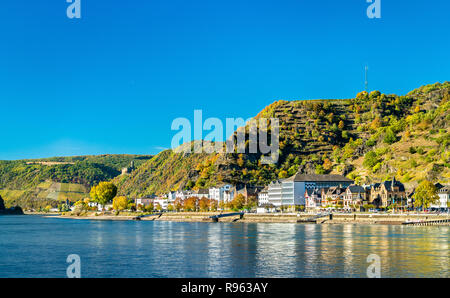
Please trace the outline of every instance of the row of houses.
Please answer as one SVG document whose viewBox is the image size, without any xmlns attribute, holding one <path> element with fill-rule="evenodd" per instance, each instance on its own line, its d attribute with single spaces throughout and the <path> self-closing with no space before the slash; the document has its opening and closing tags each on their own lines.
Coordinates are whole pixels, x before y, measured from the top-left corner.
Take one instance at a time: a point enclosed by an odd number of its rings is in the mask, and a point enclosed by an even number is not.
<svg viewBox="0 0 450 298">
<path fill-rule="evenodd" d="M 167 209 L 168 205 L 174 203 L 176 199 L 184 200 L 188 198 L 195 197 L 199 199 L 203 198 L 216 200 L 219 204 L 231 202 L 237 195 L 242 194 L 246 199 L 253 198 L 257 199 L 259 192 L 264 188 L 261 186 L 256 186 L 244 184 L 234 185 L 223 183 L 210 188 L 201 188 L 197 190 L 183 190 L 173 191 L 160 196 L 152 195 L 146 196 L 135 200 L 136 206 L 140 205 L 147 206 L 151 204 L 160 204 L 163 209 Z"/>
<path fill-rule="evenodd" d="M 282 179 L 273 181 L 265 188 L 261 191 L 258 197 L 258 202 L 260 207 L 274 207 L 276 208 L 284 206 L 306 206 L 306 197 L 310 191 L 311 195 L 314 189 L 316 193 L 324 189 L 328 189 L 338 187 L 347 187 L 351 185 L 353 181 L 341 175 L 333 175 L 301 174 L 297 173 L 297 174 L 286 179 Z"/>
<path fill-rule="evenodd" d="M 330 207 L 335 208 L 337 207 L 346 210 L 359 210 L 365 205 L 372 205 L 377 208 L 385 208 L 392 204 L 397 203 L 401 206 L 405 207 L 411 204 L 412 200 L 412 197 L 406 193 L 404 185 L 394 178 L 392 181 L 387 181 L 370 185 L 361 186 L 353 184 L 343 187 L 343 185 L 319 189 L 318 188 L 305 190 L 305 205 L 306 209 L 311 210 L 326 208 Z"/>
<path fill-rule="evenodd" d="M 238 185 L 233 185 L 225 183 L 209 188 L 203 188 L 196 190 L 183 190 L 173 191 L 159 197 L 154 195 L 136 199 L 136 206 L 140 205 L 159 204 L 164 210 L 177 199 L 183 200 L 191 197 L 213 199 L 219 203 L 227 203 L 233 200 L 237 195 L 242 194 L 246 198 L 257 198 L 259 210 L 278 209 L 284 207 L 303 206 L 308 210 L 314 210 L 328 208 L 336 208 L 348 210 L 359 210 L 365 205 L 372 205 L 376 208 L 385 208 L 393 204 L 403 207 L 412 206 L 414 191 L 407 193 L 404 185 L 394 177 L 391 181 L 386 181 L 369 185 L 355 185 L 354 181 L 341 175 L 302 174 L 298 173 L 289 178 L 272 181 L 268 186 L 264 187 L 244 184 Z M 449 187 L 436 184 L 440 200 L 430 207 L 436 209 L 446 209 L 450 200 Z"/>
<path fill-rule="evenodd" d="M 385 208 L 393 204 L 397 206 L 406 208 L 413 206 L 413 198 L 414 190 L 408 193 L 402 183 L 394 178 L 390 181 L 368 185 L 359 186 L 354 184 L 352 180 L 340 175 L 314 175 L 297 174 L 289 178 L 274 181 L 261 191 L 258 196 L 258 204 L 260 210 L 269 209 L 277 209 L 284 206 L 304 206 L 308 210 L 315 210 L 327 208 L 339 208 L 347 210 L 356 210 L 360 209 L 365 205 L 372 205 L 376 208 Z M 438 191 L 439 201 L 431 205 L 431 209 L 447 209 L 450 198 L 450 194 L 449 187 L 440 184 L 436 184 Z"/>
</svg>

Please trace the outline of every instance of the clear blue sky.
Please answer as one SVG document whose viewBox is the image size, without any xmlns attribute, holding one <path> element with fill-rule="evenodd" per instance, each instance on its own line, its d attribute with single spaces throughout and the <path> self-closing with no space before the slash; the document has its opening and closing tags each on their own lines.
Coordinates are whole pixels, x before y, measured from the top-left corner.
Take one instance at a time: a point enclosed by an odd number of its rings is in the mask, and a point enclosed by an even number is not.
<svg viewBox="0 0 450 298">
<path fill-rule="evenodd" d="M 114 153 L 153 154 L 169 146 L 174 133 L 169 127 L 175 117 L 193 118 L 193 109 L 202 109 L 204 117 L 238 117 L 247 118 L 255 115 L 267 105 L 278 99 L 349 98 L 364 88 L 363 65 L 369 65 L 370 89 L 388 93 L 404 94 L 421 85 L 450 80 L 450 32 L 450 1 L 382 0 L 382 19 L 369 19 L 366 15 L 367 2 L 363 0 L 138 0 L 129 1 L 82 0 L 82 18 L 78 20 L 66 18 L 66 0 L 17 0 L 0 2 L 0 92 L 1 108 L 0 159 L 32 158 L 67 155 Z"/>
</svg>

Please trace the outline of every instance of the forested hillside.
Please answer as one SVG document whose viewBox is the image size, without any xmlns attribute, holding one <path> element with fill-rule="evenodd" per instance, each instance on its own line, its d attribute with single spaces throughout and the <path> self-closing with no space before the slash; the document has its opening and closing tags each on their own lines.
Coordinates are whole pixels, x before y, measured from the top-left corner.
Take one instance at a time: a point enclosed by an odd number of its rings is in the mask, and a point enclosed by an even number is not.
<svg viewBox="0 0 450 298">
<path fill-rule="evenodd" d="M 75 200 L 89 196 L 88 195 L 90 187 L 102 181 L 110 180 L 121 174 L 121 169 L 130 165 L 131 161 L 134 161 L 136 167 L 148 160 L 152 156 L 130 155 L 102 155 L 98 156 L 88 156 L 60 157 L 30 160 L 6 161 L 0 161 L 0 193 L 8 206 L 18 204 L 26 207 L 31 206 L 35 206 L 39 207 L 45 204 L 53 204 L 57 201 L 68 199 Z"/>
</svg>

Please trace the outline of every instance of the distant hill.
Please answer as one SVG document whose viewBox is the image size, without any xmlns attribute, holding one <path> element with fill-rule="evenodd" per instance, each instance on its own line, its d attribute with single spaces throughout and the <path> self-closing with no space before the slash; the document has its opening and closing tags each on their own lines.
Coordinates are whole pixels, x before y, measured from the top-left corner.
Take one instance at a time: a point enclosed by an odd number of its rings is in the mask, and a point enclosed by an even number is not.
<svg viewBox="0 0 450 298">
<path fill-rule="evenodd" d="M 0 194 L 5 200 L 7 207 L 18 204 L 23 207 L 34 207 L 36 208 L 48 205 L 55 205 L 57 201 L 60 201 L 68 199 L 74 201 L 87 197 L 91 186 L 97 184 L 101 181 L 110 180 L 121 174 L 121 169 L 130 165 L 132 160 L 137 168 L 152 157 L 148 155 L 101 155 L 97 156 L 87 156 L 59 157 L 29 160 L 7 161 L 0 161 Z"/>
<path fill-rule="evenodd" d="M 191 154 L 175 153 L 171 150 L 165 150 L 143 164 L 130 176 L 117 177 L 113 180 L 119 187 L 119 193 L 134 197 L 147 194 L 162 193 L 180 188 L 196 188 L 214 185 L 221 181 L 235 183 L 240 182 L 264 185 L 275 179 L 288 177 L 299 171 L 305 173 L 331 173 L 342 174 L 362 184 L 391 179 L 394 175 L 409 187 L 413 187 L 423 179 L 429 179 L 436 182 L 449 183 L 450 179 L 449 131 L 450 113 L 450 81 L 421 87 L 402 96 L 381 93 L 377 91 L 359 93 L 355 98 L 338 100 L 317 100 L 277 101 L 262 110 L 255 118 L 266 118 L 277 117 L 280 122 L 280 159 L 276 165 L 261 165 L 260 160 L 261 154 Z"/>
</svg>

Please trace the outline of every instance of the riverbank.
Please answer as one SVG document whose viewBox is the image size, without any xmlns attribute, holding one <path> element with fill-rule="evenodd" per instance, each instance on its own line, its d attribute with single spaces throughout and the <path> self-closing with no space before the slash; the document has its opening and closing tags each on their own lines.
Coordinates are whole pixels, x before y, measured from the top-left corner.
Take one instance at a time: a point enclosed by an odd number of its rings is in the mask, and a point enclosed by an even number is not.
<svg viewBox="0 0 450 298">
<path fill-rule="evenodd" d="M 366 214 L 362 213 L 346 214 L 335 214 L 314 218 L 313 214 L 280 213 L 272 214 L 264 214 L 244 213 L 242 217 L 238 215 L 234 216 L 219 218 L 218 222 L 233 222 L 256 223 L 305 223 L 328 224 L 379 224 L 400 225 L 406 222 L 419 221 L 430 221 L 450 219 L 449 215 L 427 214 Z M 135 213 L 131 214 L 127 213 L 116 215 L 95 214 L 94 213 L 81 216 L 69 215 L 61 215 L 58 217 L 63 218 L 97 220 L 130 220 L 153 221 L 195 222 L 213 222 L 212 216 L 219 215 L 219 212 L 176 212 L 172 213 L 164 213 L 161 215 L 157 214 L 144 217 L 138 217 L 143 214 Z M 55 215 L 48 215 L 54 218 Z"/>
</svg>

